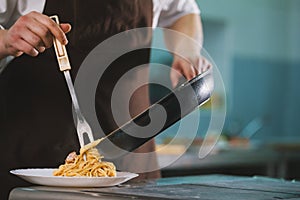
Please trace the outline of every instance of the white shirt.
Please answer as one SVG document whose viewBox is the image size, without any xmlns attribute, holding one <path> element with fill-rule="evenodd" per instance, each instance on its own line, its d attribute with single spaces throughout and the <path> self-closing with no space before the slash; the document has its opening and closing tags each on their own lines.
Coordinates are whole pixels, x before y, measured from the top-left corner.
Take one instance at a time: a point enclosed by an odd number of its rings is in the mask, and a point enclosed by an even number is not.
<svg viewBox="0 0 300 200">
<path fill-rule="evenodd" d="M 199 8 L 194 0 L 153 0 L 153 21 L 152 28 L 159 27 L 167 27 L 173 24 L 176 20 L 185 15 L 190 14 L 200 14 Z M 0 0 L 0 26 L 7 29 L 11 27 L 19 17 L 28 13 L 32 11 L 43 12 L 46 0 Z M 14 58 L 10 56 L 6 58 L 1 60 L 0 61 L 0 74 L 4 67 Z"/>
</svg>

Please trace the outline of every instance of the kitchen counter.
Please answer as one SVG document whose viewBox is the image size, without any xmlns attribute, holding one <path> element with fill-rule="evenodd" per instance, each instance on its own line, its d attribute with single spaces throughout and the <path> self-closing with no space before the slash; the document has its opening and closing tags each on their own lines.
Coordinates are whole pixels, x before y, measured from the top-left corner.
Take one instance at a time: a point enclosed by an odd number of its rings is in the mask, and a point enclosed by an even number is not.
<svg viewBox="0 0 300 200">
<path fill-rule="evenodd" d="M 199 159 L 198 152 L 186 153 L 178 158 L 175 162 L 165 168 L 166 169 L 185 169 L 198 168 L 196 167 L 203 168 L 209 168 L 223 166 L 221 167 L 232 166 L 239 166 L 255 164 L 267 164 L 277 162 L 279 155 L 275 151 L 268 149 L 240 149 L 236 150 L 235 149 L 231 150 L 225 151 L 209 155 L 203 159 Z M 161 166 L 165 166 L 173 160 L 178 155 L 158 155 L 158 161 Z"/>
<path fill-rule="evenodd" d="M 269 146 L 263 146 L 259 148 L 235 148 L 214 152 L 203 159 L 199 159 L 198 154 L 199 148 L 195 151 L 189 151 L 181 156 L 169 154 L 162 154 L 158 155 L 158 162 L 164 174 L 168 176 L 169 174 L 179 176 L 191 174 L 196 175 L 201 175 L 201 173 L 226 173 L 223 169 L 231 169 L 235 170 L 237 169 L 246 168 L 250 175 L 258 174 L 270 177 L 291 179 L 291 178 L 299 177 L 299 173 L 292 175 L 288 174 L 289 168 L 289 163 L 300 163 L 300 156 L 299 158 L 300 148 L 287 150 L 281 149 L 276 149 Z M 255 170 L 256 166 L 260 170 Z M 214 171 L 213 169 L 218 169 Z"/>
<path fill-rule="evenodd" d="M 300 199 L 300 182 L 291 181 L 287 181 L 262 177 L 243 177 L 235 176 L 213 175 L 207 175 L 205 176 L 191 176 L 181 177 L 163 178 L 155 180 L 139 181 L 131 181 L 116 187 L 98 188 L 65 188 L 38 186 L 16 188 L 11 191 L 9 200 L 63 200 L 76 200 L 83 199 L 87 200 L 104 199 L 204 199 L 215 200 L 220 199 L 224 200 L 241 199 L 249 200 L 286 199 L 293 200 Z"/>
</svg>

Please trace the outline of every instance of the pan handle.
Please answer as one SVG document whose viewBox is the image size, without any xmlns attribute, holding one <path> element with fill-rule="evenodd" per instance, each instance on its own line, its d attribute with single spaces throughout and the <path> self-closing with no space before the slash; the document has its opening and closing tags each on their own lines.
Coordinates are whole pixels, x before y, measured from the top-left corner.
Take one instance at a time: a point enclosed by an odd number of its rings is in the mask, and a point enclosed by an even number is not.
<svg viewBox="0 0 300 200">
<path fill-rule="evenodd" d="M 136 149 L 154 137 L 158 135 L 178 121 L 196 109 L 210 99 L 212 93 L 214 88 L 212 71 L 211 69 L 183 84 L 172 92 L 151 106 L 145 111 L 137 116 L 133 119 L 109 134 L 104 139 L 98 147 L 102 155 L 107 158 L 113 159 L 124 155 Z M 159 106 L 163 106 L 167 114 L 167 118 L 163 127 L 160 131 L 152 133 L 148 132 L 142 135 L 144 137 L 137 137 L 133 136 L 141 134 L 136 129 L 135 123 L 145 127 L 151 120 L 149 114 L 150 110 L 153 117 L 162 115 L 157 107 Z M 177 99 L 182 99 L 180 100 L 185 103 L 180 104 Z"/>
</svg>

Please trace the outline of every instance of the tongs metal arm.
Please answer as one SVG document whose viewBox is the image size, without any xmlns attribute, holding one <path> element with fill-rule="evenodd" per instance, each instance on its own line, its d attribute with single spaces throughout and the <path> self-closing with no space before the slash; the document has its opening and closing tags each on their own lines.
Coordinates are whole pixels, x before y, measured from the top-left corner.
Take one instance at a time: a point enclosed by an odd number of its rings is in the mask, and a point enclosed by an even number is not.
<svg viewBox="0 0 300 200">
<path fill-rule="evenodd" d="M 80 110 L 78 101 L 76 95 L 75 91 L 70 74 L 71 67 L 65 45 L 62 45 L 58 39 L 54 38 L 54 46 L 60 70 L 61 71 L 63 72 L 65 77 L 72 101 L 75 111 L 77 119 L 77 132 L 81 148 L 85 145 L 84 136 L 82 135 L 87 134 L 88 138 L 89 138 L 90 142 L 94 141 L 92 131 L 89 125 L 82 114 Z M 50 18 L 54 20 L 58 25 L 59 21 L 58 16 L 51 16 Z"/>
</svg>

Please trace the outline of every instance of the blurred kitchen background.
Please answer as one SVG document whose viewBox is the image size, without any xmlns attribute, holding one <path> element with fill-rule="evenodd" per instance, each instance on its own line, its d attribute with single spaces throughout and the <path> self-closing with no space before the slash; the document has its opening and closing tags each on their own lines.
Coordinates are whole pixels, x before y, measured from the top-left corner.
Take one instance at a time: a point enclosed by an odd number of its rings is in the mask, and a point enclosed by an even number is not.
<svg viewBox="0 0 300 200">
<path fill-rule="evenodd" d="M 198 159 L 198 153 L 210 119 L 210 107 L 209 102 L 201 108 L 201 116 L 197 136 L 190 148 L 175 162 L 171 165 L 162 169 L 163 176 L 206 174 L 214 173 L 240 175 L 258 175 L 281 178 L 300 180 L 300 45 L 300 0 L 294 0 L 197 0 L 201 13 L 204 31 L 204 47 L 213 59 L 221 73 L 226 88 L 226 96 L 217 90 L 213 96 L 219 104 L 220 113 L 226 107 L 226 118 L 224 128 L 216 146 L 209 156 L 203 159 Z M 168 150 L 159 153 L 159 162 L 162 166 L 185 151 L 180 143 L 184 143 L 184 138 L 178 138 L 178 143 Z M 166 144 L 176 135 L 180 121 L 159 136 L 156 140 L 158 146 Z M 152 62 L 167 64 L 173 62 L 170 53 L 158 50 L 152 50 Z M 154 102 L 169 91 L 151 86 L 151 99 Z M 162 79 L 168 81 L 168 76 L 153 67 L 151 71 L 151 80 Z M 158 29 L 153 42 L 162 42 L 162 34 Z M 185 123 L 195 123 L 193 120 Z M 186 130 L 187 138 L 190 133 Z"/>
</svg>

